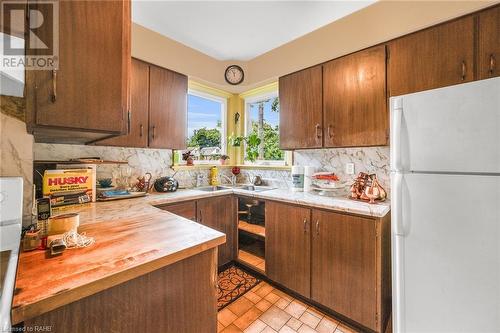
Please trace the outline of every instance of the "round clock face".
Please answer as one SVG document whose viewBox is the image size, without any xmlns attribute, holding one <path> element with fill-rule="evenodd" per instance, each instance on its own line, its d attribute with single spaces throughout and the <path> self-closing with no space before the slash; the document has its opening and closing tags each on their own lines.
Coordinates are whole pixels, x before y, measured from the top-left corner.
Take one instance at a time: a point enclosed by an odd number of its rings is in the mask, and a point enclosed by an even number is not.
<svg viewBox="0 0 500 333">
<path fill-rule="evenodd" d="M 244 74 L 243 70 L 240 66 L 234 65 L 228 66 L 225 72 L 225 79 L 229 84 L 236 85 L 241 83 L 244 79 Z"/>
</svg>

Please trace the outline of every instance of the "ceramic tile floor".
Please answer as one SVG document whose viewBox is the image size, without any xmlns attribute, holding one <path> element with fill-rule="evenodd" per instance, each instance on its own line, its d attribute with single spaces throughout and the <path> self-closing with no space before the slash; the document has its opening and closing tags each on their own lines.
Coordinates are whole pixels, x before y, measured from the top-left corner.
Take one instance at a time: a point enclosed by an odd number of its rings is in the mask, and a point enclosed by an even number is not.
<svg viewBox="0 0 500 333">
<path fill-rule="evenodd" d="M 349 327 L 294 298 L 281 291 L 274 288 L 266 282 L 261 282 L 237 300 L 222 310 L 218 314 L 218 332 L 225 333 L 241 332 L 250 333 L 268 333 L 279 332 L 287 333 L 291 332 L 306 333 L 359 333 Z"/>
</svg>

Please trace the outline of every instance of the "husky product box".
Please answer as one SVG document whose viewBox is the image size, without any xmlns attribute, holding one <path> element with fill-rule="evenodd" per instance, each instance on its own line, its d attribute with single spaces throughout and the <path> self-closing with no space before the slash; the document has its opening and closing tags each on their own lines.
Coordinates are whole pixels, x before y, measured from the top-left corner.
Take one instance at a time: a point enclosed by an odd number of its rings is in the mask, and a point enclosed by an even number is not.
<svg viewBox="0 0 500 333">
<path fill-rule="evenodd" d="M 87 203 L 93 201 L 95 194 L 95 179 L 92 169 L 62 169 L 58 170 L 47 170 L 44 172 L 43 183 L 43 196 L 50 198 L 52 207 L 57 207 L 61 206 Z"/>
</svg>

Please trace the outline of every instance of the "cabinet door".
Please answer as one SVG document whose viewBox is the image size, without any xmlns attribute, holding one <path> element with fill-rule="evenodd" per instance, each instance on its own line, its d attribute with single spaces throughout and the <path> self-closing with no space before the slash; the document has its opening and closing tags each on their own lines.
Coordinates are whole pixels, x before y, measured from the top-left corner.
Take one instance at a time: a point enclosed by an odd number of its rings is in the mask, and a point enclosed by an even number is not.
<svg viewBox="0 0 500 333">
<path fill-rule="evenodd" d="M 376 285 L 376 231 L 375 220 L 317 210 L 313 210 L 312 217 L 312 261 L 311 298 L 316 301 L 339 313 L 376 331 L 377 294 Z"/>
<path fill-rule="evenodd" d="M 125 133 L 127 129 L 127 122 L 130 62 L 130 1 L 59 1 L 59 65 L 56 71 L 37 71 L 33 73 L 35 91 L 33 105 L 29 107 L 34 109 L 34 125 L 115 133 Z"/>
<path fill-rule="evenodd" d="M 160 148 L 183 149 L 186 147 L 187 117 L 187 92 L 188 82 L 186 76 L 166 69 L 151 65 L 150 68 L 150 100 L 149 147 L 154 148 Z"/>
<path fill-rule="evenodd" d="M 376 47 L 333 60 L 323 66 L 323 83 L 324 141 L 324 147 L 374 146 L 388 144 L 388 115 L 386 91 L 386 57 L 385 46 Z"/>
<path fill-rule="evenodd" d="M 310 291 L 311 265 L 310 254 L 311 236 L 310 209 L 273 202 L 266 202 L 265 211 L 266 237 L 265 251 L 266 255 L 266 273 L 269 278 L 298 293 L 306 297 L 310 297 Z"/>
<path fill-rule="evenodd" d="M 474 20 L 472 15 L 464 18 L 446 23 L 397 39 L 389 44 L 389 87 L 391 96 L 395 96 L 472 81 L 474 77 Z"/>
<path fill-rule="evenodd" d="M 140 148 L 147 147 L 148 141 L 148 133 L 149 93 L 149 65 L 146 63 L 136 59 L 132 59 L 131 76 L 131 96 L 129 122 L 129 132 L 128 134 L 101 141 L 97 144 L 103 145 L 127 147 L 138 147 Z"/>
<path fill-rule="evenodd" d="M 478 59 L 479 79 L 485 79 L 493 77 L 500 76 L 500 66 L 498 62 L 500 61 L 500 6 L 497 6 L 479 14 L 479 52 Z"/>
<path fill-rule="evenodd" d="M 311 148 L 322 148 L 322 71 L 321 66 L 316 66 L 279 78 L 280 122 L 280 149 L 286 149 Z"/>
<path fill-rule="evenodd" d="M 197 221 L 196 216 L 196 202 L 194 201 L 188 201 L 190 202 L 185 202 L 161 206 L 158 208 L 168 211 L 172 213 L 183 217 L 194 221 Z"/>
<path fill-rule="evenodd" d="M 235 202 L 236 198 L 224 196 L 209 198 L 197 200 L 197 216 L 198 222 L 202 224 L 226 234 L 226 243 L 218 247 L 218 265 L 221 266 L 235 259 L 236 255 L 236 225 L 237 221 L 236 217 Z"/>
</svg>

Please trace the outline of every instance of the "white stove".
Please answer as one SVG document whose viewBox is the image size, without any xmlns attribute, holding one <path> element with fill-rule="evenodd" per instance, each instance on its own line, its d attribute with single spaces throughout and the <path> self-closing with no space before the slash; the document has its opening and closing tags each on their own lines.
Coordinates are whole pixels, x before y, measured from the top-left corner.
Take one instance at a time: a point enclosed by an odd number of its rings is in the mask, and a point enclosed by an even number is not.
<svg viewBox="0 0 500 333">
<path fill-rule="evenodd" d="M 11 332 L 11 309 L 19 251 L 22 223 L 23 180 L 21 177 L 0 177 L 0 332 Z"/>
</svg>

